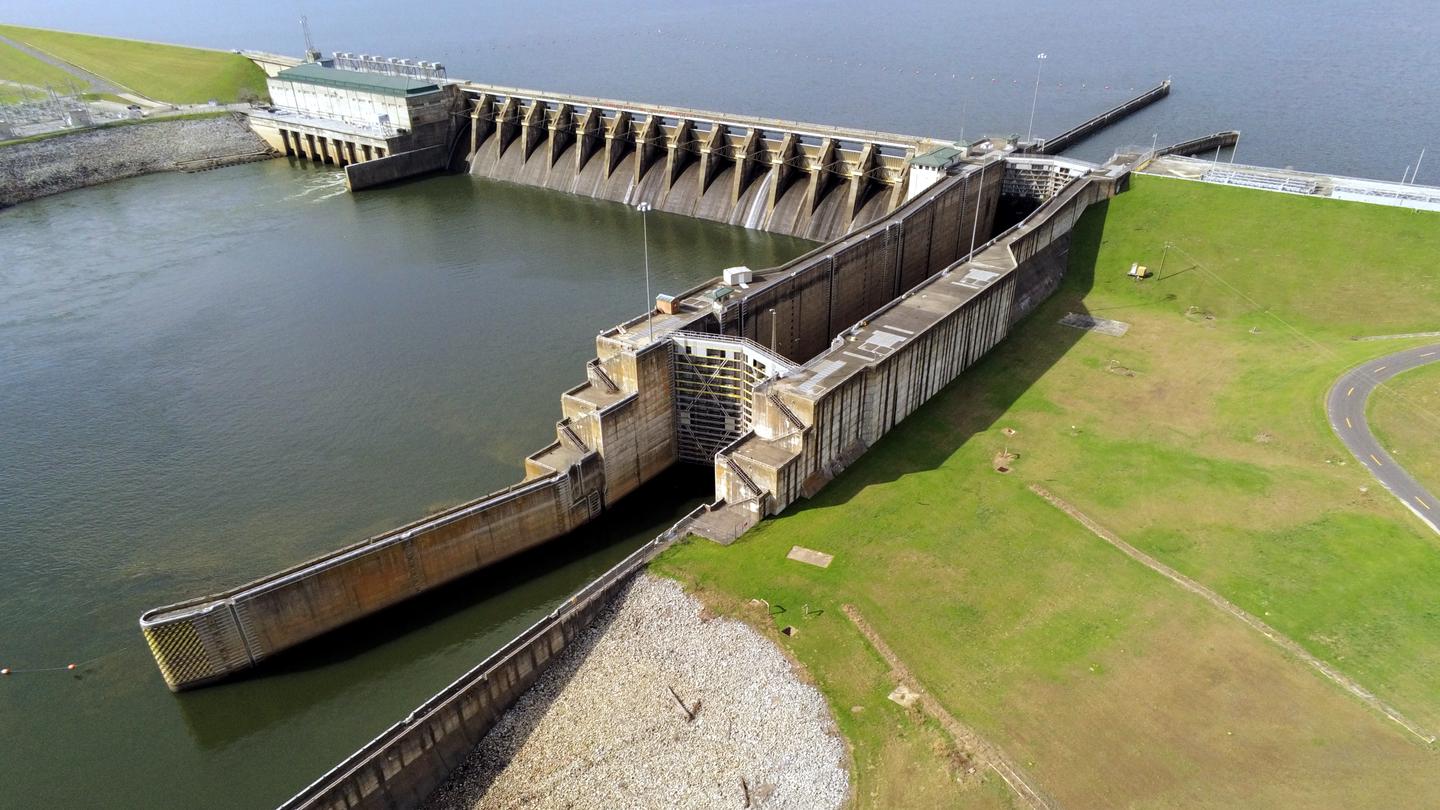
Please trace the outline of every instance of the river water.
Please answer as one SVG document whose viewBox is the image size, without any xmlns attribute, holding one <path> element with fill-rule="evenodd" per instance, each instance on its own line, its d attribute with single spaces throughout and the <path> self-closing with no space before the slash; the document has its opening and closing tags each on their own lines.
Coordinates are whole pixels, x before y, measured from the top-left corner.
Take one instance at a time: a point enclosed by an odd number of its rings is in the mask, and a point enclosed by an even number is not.
<svg viewBox="0 0 1440 810">
<path fill-rule="evenodd" d="M 156 175 L 47 198 L 0 213 L 0 584 L 0 665 L 18 671 L 0 680 L 0 806 L 262 807 L 284 799 L 553 608 L 564 596 L 672 523 L 710 491 L 708 477 L 679 475 L 632 496 L 602 524 L 515 562 L 278 658 L 254 678 L 176 696 L 166 690 L 135 623 L 141 610 L 241 582 L 520 479 L 523 456 L 553 440 L 561 391 L 581 381 L 596 332 L 645 308 L 640 220 L 626 207 L 452 175 L 352 197 L 337 174 L 280 160 L 193 175 Z M 653 213 L 648 224 L 655 290 L 678 291 L 737 262 L 766 267 L 805 250 L 807 242 Z M 19 671 L 63 666 L 80 661 L 77 673 Z"/>
</svg>

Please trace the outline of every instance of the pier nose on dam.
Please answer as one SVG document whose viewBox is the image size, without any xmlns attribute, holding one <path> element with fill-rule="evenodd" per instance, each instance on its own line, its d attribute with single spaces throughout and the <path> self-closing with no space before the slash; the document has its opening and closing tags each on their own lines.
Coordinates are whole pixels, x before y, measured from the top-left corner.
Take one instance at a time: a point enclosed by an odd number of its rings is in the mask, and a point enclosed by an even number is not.
<svg viewBox="0 0 1440 810">
<path fill-rule="evenodd" d="M 655 209 L 825 242 L 885 216 L 907 198 L 910 159 L 943 144 L 932 139 L 835 127 L 500 88 L 470 83 L 465 86 L 473 99 L 469 170 L 478 176 L 629 204 L 648 203 Z"/>
</svg>

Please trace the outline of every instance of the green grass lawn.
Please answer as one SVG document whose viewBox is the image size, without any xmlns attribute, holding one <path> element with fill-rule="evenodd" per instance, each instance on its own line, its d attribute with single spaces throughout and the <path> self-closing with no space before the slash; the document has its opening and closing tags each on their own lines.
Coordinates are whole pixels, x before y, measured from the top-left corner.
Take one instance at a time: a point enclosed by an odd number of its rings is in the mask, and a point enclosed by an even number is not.
<svg viewBox="0 0 1440 810">
<path fill-rule="evenodd" d="M 0 43 L 0 79 L 23 84 L 36 88 L 51 86 L 59 93 L 68 95 L 72 81 L 82 91 L 89 86 L 68 73 L 7 44 Z M 24 95 L 19 88 L 0 85 L 0 96 L 14 100 L 20 100 Z"/>
<path fill-rule="evenodd" d="M 243 91 L 265 94 L 265 75 L 254 63 L 237 54 L 114 38 L 5 25 L 0 25 L 0 34 L 39 49 L 149 98 L 172 103 L 203 103 L 213 98 L 225 104 L 236 101 Z"/>
<path fill-rule="evenodd" d="M 664 556 L 656 568 L 689 584 L 720 610 L 748 616 L 764 628 L 793 623 L 801 633 L 777 639 L 803 662 L 827 696 L 854 751 L 860 806 L 936 806 L 909 796 L 921 789 L 964 805 L 1003 802 L 991 779 L 964 781 L 933 727 L 884 699 L 893 684 L 838 608 L 854 603 L 950 712 L 999 745 L 1063 806 L 1422 806 L 1440 803 L 1440 764 L 1431 750 L 1244 626 L 1115 551 L 1025 488 L 1039 482 L 1133 544 L 1214 589 L 1328 661 L 1433 732 L 1440 726 L 1440 542 L 1350 459 L 1323 419 L 1323 395 L 1352 364 L 1411 344 L 1356 343 L 1350 336 L 1431 328 L 1440 298 L 1440 215 L 1139 176 L 1130 191 L 1088 213 L 1076 233 L 1067 283 L 993 353 L 881 441 L 818 496 L 763 524 L 729 548 L 692 540 Z M 1077 332 L 1055 322 L 1071 310 L 1131 324 L 1124 338 Z M 810 568 L 783 558 L 795 543 L 838 555 L 830 569 Z M 1174 243 L 1159 277 L 1138 284 L 1124 276 L 1134 260 L 1158 268 L 1165 242 Z M 991 460 L 1003 449 L 1019 455 L 1009 476 L 992 472 Z M 747 603 L 752 597 L 785 608 L 768 620 Z"/>
<path fill-rule="evenodd" d="M 1392 378 L 1385 387 L 1376 391 L 1368 404 L 1367 418 L 1378 439 L 1405 469 L 1433 493 L 1440 493 L 1440 364 L 1433 364 L 1411 370 Z"/>
</svg>

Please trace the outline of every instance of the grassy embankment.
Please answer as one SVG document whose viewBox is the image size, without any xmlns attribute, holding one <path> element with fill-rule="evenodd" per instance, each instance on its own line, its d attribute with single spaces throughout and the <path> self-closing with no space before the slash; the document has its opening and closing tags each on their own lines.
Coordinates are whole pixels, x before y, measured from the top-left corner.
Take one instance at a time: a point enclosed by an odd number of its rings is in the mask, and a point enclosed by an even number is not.
<svg viewBox="0 0 1440 810">
<path fill-rule="evenodd" d="M 43 97 L 43 88 L 49 86 L 61 93 L 69 93 L 72 81 L 82 90 L 87 86 L 64 71 L 7 44 L 0 43 L 0 80 L 22 84 L 34 89 L 27 94 L 23 88 L 0 84 L 0 105 L 21 101 L 27 97 L 38 98 Z"/>
<path fill-rule="evenodd" d="M 1356 343 L 1352 335 L 1431 329 L 1440 299 L 1440 215 L 1138 176 L 1131 191 L 1088 213 L 1077 231 L 1066 285 L 999 348 L 878 444 L 818 496 L 763 524 L 730 548 L 692 539 L 664 556 L 656 568 L 689 584 L 720 611 L 749 617 L 803 662 L 827 697 L 854 751 L 860 807 L 988 806 L 1012 801 L 996 778 L 965 777 L 937 725 L 885 699 L 895 682 L 839 607 L 854 605 L 949 712 L 997 744 L 1062 806 L 1428 806 L 1440 804 L 1440 765 L 1433 750 L 1237 621 L 1111 548 L 1026 488 L 1040 482 L 1139 548 L 1207 585 L 1353 677 L 1433 733 L 1440 721 L 1440 543 L 1350 459 L 1323 419 L 1322 399 L 1330 384 L 1351 364 L 1413 343 Z M 1055 323 L 1069 310 L 1129 322 L 1124 338 L 1077 332 Z M 795 543 L 837 555 L 824 571 L 784 559 Z M 1158 268 L 1164 242 L 1175 244 L 1159 278 L 1137 284 L 1124 276 L 1133 260 Z M 1019 455 L 1009 476 L 992 472 L 993 457 L 1005 449 Z M 792 638 L 774 632 L 786 623 L 800 628 Z"/>
<path fill-rule="evenodd" d="M 1398 462 L 1432 493 L 1440 493 L 1440 363 L 1414 369 L 1392 378 L 1385 388 L 1373 394 L 1368 404 L 1367 419 L 1376 436 Z"/>
<path fill-rule="evenodd" d="M 6 25 L 0 25 L 0 34 L 64 60 L 131 91 L 155 100 L 177 104 L 204 103 L 212 99 L 225 103 L 236 102 L 245 93 L 265 95 L 265 75 L 255 64 L 239 54 L 115 38 Z M 0 78 L 11 78 L 1 72 Z"/>
</svg>

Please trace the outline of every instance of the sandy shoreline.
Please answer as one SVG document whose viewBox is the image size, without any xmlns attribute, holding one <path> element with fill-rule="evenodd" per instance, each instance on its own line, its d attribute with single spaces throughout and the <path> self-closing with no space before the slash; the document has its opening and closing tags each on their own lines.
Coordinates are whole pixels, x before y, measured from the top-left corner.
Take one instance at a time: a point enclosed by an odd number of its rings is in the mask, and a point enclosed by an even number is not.
<svg viewBox="0 0 1440 810">
<path fill-rule="evenodd" d="M 701 605 L 673 581 L 641 573 L 607 608 L 500 721 L 428 803 L 430 808 L 680 808 L 745 807 L 747 791 L 751 807 L 822 809 L 842 806 L 849 789 L 845 750 L 821 693 L 797 677 L 790 662 L 771 642 L 738 620 L 702 618 Z"/>
</svg>

